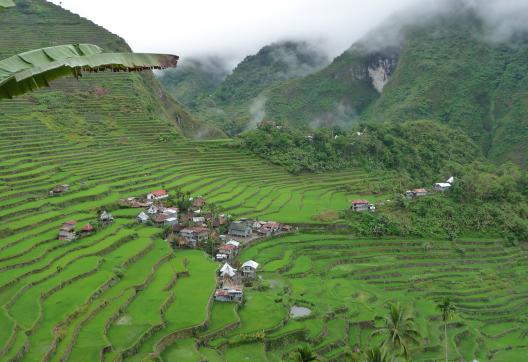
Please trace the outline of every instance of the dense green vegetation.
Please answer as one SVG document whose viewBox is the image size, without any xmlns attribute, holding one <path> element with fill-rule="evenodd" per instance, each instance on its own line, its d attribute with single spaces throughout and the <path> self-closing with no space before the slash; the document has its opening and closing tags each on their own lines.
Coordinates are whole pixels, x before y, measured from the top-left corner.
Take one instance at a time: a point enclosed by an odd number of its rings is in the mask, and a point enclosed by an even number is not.
<svg viewBox="0 0 528 362">
<path fill-rule="evenodd" d="M 202 118 L 219 125 L 230 134 L 240 133 L 260 120 L 267 119 L 300 128 L 338 125 L 346 128 L 359 122 L 403 122 L 426 119 L 449 125 L 468 134 L 481 149 L 485 156 L 498 163 L 508 159 L 526 168 L 528 153 L 528 134 L 526 93 L 528 89 L 528 65 L 526 61 L 528 53 L 528 36 L 524 33 L 499 41 L 491 41 L 487 24 L 469 7 L 456 7 L 451 11 L 437 16 L 426 22 L 399 27 L 389 22 L 359 41 L 320 71 L 278 82 L 277 77 L 284 63 L 270 62 L 268 54 L 272 46 L 263 48 L 258 54 L 245 59 L 211 96 L 204 97 L 198 112 Z M 376 75 L 389 80 L 383 89 L 374 87 L 373 80 Z M 377 45 L 376 39 L 400 39 L 399 43 Z"/>
<path fill-rule="evenodd" d="M 344 130 L 338 127 L 301 131 L 297 129 L 272 123 L 264 123 L 256 130 L 247 132 L 241 135 L 241 144 L 257 155 L 285 167 L 294 174 L 306 171 L 317 172 L 342 169 L 361 166 L 371 170 L 375 169 L 396 170 L 401 171 L 402 178 L 413 179 L 412 183 L 423 182 L 431 183 L 441 174 L 448 174 L 454 167 L 470 163 L 481 158 L 481 154 L 477 146 L 466 136 L 447 127 L 428 121 L 417 121 L 398 124 L 362 124 L 351 130 Z"/>
<path fill-rule="evenodd" d="M 410 25 L 403 28 L 401 49 L 384 48 L 372 50 L 359 43 L 339 57 L 328 67 L 317 73 L 279 86 L 271 92 L 266 108 L 268 117 L 295 125 L 350 123 L 358 118 L 365 121 L 390 122 L 403 122 L 419 119 L 431 119 L 464 131 L 481 147 L 485 154 L 495 161 L 511 160 L 526 167 L 527 147 L 526 104 L 525 100 L 527 67 L 526 56 L 528 49 L 527 37 L 521 34 L 501 42 L 492 42 L 486 38 L 486 28 L 483 21 L 470 10 L 463 11 L 457 10 L 420 25 Z M 379 96 L 374 89 L 367 70 L 378 68 L 380 59 L 385 60 L 384 71 L 392 77 Z M 383 32 L 399 32 L 391 27 L 379 28 L 377 36 L 383 36 Z M 398 65 L 392 68 L 394 61 Z"/>
<path fill-rule="evenodd" d="M 222 59 L 214 57 L 208 57 L 203 59 L 185 58 L 180 61 L 177 68 L 164 71 L 159 75 L 159 80 L 176 100 L 193 110 L 197 109 L 199 98 L 206 95 L 210 95 L 219 86 L 229 73 L 228 66 Z"/>
<path fill-rule="evenodd" d="M 231 136 L 238 133 L 262 120 L 266 98 L 266 90 L 289 79 L 304 76 L 317 71 L 327 64 L 328 60 L 319 50 L 309 43 L 303 42 L 285 41 L 272 44 L 264 47 L 257 54 L 246 57 L 226 78 L 225 65 L 205 59 L 193 63 L 186 67 L 169 72 L 165 72 L 161 78 L 162 82 L 173 95 L 193 109 L 200 118 L 209 122 L 222 129 Z M 217 82 L 224 78 L 223 82 Z"/>
</svg>

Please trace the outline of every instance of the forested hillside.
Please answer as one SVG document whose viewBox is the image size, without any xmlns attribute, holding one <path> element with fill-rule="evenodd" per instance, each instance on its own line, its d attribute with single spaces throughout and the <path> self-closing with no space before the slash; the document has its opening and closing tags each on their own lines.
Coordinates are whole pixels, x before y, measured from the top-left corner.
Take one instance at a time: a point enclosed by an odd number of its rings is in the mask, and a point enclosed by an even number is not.
<svg viewBox="0 0 528 362">
<path fill-rule="evenodd" d="M 264 118 L 264 108 L 267 99 L 266 90 L 289 79 L 301 77 L 316 72 L 328 64 L 329 60 L 317 47 L 309 43 L 300 41 L 286 41 L 272 44 L 264 47 L 256 54 L 248 56 L 225 78 L 225 66 L 216 59 L 216 64 L 209 59 L 189 61 L 189 65 L 175 70 L 165 71 L 161 77 L 161 81 L 174 96 L 189 106 L 198 117 L 211 123 L 232 135 L 254 126 Z M 224 76 L 225 80 L 218 82 Z"/>
<path fill-rule="evenodd" d="M 528 89 L 528 34 L 516 33 L 511 37 L 495 39 L 487 23 L 470 7 L 454 6 L 452 10 L 431 17 L 428 21 L 400 23 L 391 20 L 371 32 L 321 70 L 307 74 L 298 73 L 293 78 L 278 77 L 285 63 L 270 61 L 270 52 L 275 46 L 265 47 L 256 55 L 246 58 L 211 95 L 202 96 L 196 113 L 203 119 L 221 126 L 231 134 L 241 132 L 264 118 L 299 128 L 339 125 L 346 127 L 361 121 L 374 122 L 405 122 L 411 120 L 429 119 L 462 130 L 478 144 L 484 154 L 497 163 L 510 159 L 526 168 L 528 161 L 528 104 L 525 99 Z M 321 64 L 312 52 L 301 52 L 300 62 L 307 65 Z"/>
<path fill-rule="evenodd" d="M 269 118 L 297 125 L 324 124 L 349 124 L 357 120 L 381 122 L 402 122 L 419 119 L 431 119 L 464 131 L 479 145 L 485 154 L 495 161 L 511 160 L 526 167 L 528 152 L 528 126 L 526 114 L 528 107 L 526 101 L 528 61 L 528 37 L 524 34 L 517 34 L 508 39 L 494 42 L 489 39 L 485 22 L 471 10 L 467 9 L 435 17 L 429 22 L 405 26 L 401 29 L 403 41 L 398 44 L 393 44 L 373 49 L 367 38 L 336 59 L 329 67 L 313 75 L 281 85 L 272 91 L 266 109 Z M 389 28 L 381 28 L 380 32 L 396 31 Z M 380 78 L 386 80 L 386 84 L 380 83 Z"/>
</svg>

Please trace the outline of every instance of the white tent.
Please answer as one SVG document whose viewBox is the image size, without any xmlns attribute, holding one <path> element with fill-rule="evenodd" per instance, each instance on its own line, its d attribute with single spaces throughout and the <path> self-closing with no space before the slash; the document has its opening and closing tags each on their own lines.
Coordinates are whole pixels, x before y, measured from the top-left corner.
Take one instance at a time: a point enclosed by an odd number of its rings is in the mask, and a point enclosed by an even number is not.
<svg viewBox="0 0 528 362">
<path fill-rule="evenodd" d="M 454 180 L 454 178 L 452 175 L 446 182 L 450 184 L 453 184 Z"/>
<path fill-rule="evenodd" d="M 221 277 L 234 277 L 236 274 L 236 270 L 227 263 L 225 263 L 220 270 L 220 273 Z"/>
</svg>

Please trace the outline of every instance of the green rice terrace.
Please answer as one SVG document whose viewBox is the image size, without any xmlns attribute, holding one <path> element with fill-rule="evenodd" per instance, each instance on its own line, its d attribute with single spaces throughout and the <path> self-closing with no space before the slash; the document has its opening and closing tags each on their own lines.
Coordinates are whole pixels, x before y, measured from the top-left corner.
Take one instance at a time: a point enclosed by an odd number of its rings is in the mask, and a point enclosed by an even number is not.
<svg viewBox="0 0 528 362">
<path fill-rule="evenodd" d="M 165 93 L 151 72 L 118 74 L 107 73 L 54 81 L 52 87 L 0 103 L 0 361 L 294 361 L 304 347 L 324 361 L 365 361 L 365 351 L 372 352 L 384 339 L 376 334 L 385 324 L 389 306 L 399 302 L 413 317 L 419 343 L 410 345 L 408 361 L 528 361 L 528 267 L 526 187 L 528 180 L 505 168 L 480 175 L 476 170 L 449 191 L 453 179 L 433 196 L 404 198 L 401 189 L 411 183 L 429 185 L 422 180 L 414 180 L 400 168 L 383 168 L 360 162 L 354 153 L 341 171 L 292 173 L 270 161 L 286 161 L 293 166 L 307 156 L 303 149 L 284 155 L 271 150 L 268 156 L 242 146 L 239 139 L 225 139 L 222 131 L 195 118 Z M 0 60 L 28 50 L 63 44 L 94 43 L 109 51 L 129 52 L 130 48 L 121 38 L 86 20 L 43 0 L 0 1 Z M 266 220 L 278 229 L 259 238 L 242 237 L 229 263 L 243 273 L 246 260 L 257 264 L 256 273 L 236 286 L 244 289 L 241 303 L 219 302 L 217 293 L 228 289 L 217 273 L 223 265 L 212 258 L 220 236 L 220 216 L 226 217 L 222 228 L 230 228 L 229 220 L 248 219 L 234 225 L 251 228 L 252 222 Z M 186 225 L 164 224 L 164 228 L 137 219 L 143 209 L 123 205 L 167 193 L 191 204 L 201 195 L 206 203 L 200 211 L 189 207 L 171 211 L 185 213 Z M 430 138 L 417 135 L 399 142 L 420 147 L 395 149 L 393 136 L 381 137 L 396 150 L 394 159 L 422 160 L 419 153 L 446 158 L 428 147 Z M 442 181 L 449 167 L 462 171 L 462 166 L 481 159 L 467 139 L 459 148 L 471 157 L 439 167 L 426 176 Z M 206 236 L 195 249 L 182 245 L 183 231 L 175 237 L 175 226 L 205 230 Z M 65 241 L 59 232 L 72 220 L 92 228 L 80 237 Z M 371 145 L 385 161 L 390 154 L 381 141 L 365 143 L 364 160 L 372 160 Z M 455 315 L 443 316 L 437 305 L 447 298 L 457 307 Z M 389 234 L 389 228 L 419 225 L 410 234 Z M 312 162 L 321 167 L 326 155 L 313 147 Z M 101 223 L 101 210 L 112 212 L 113 222 Z M 362 214 L 350 210 L 352 200 L 365 210 Z M 431 220 L 436 222 L 430 234 L 421 233 Z M 464 225 L 464 216 L 484 210 Z M 205 221 L 198 228 L 194 213 Z M 398 350 L 393 361 L 405 360 Z M 434 129 L 452 139 L 443 127 Z M 426 157 L 413 168 L 432 161 Z M 343 160 L 335 153 L 335 163 L 341 165 Z M 280 223 L 287 232 L 277 235 Z M 206 223 L 202 210 L 212 215 Z M 331 141 L 342 140 L 332 132 Z"/>
<path fill-rule="evenodd" d="M 380 180 L 359 169 L 345 172 L 295 176 L 229 146 L 229 141 L 187 141 L 176 134 L 161 142 L 158 134 L 169 131 L 169 126 L 142 128 L 139 121 L 129 120 L 125 142 L 122 135 L 109 133 L 87 142 L 75 142 L 43 121 L 19 113 L 29 98 L 2 103 L 0 211 L 2 241 L 0 246 L 1 302 L 0 356 L 1 360 L 48 361 L 140 360 L 159 359 L 168 361 L 229 360 L 281 360 L 302 343 L 309 343 L 316 353 L 331 360 L 340 360 L 371 342 L 370 333 L 382 323 L 386 302 L 396 300 L 412 308 L 424 343 L 413 351 L 413 361 L 438 360 L 443 353 L 442 323 L 435 305 L 441 296 L 451 296 L 458 306 L 457 317 L 448 323 L 450 359 L 506 361 L 521 360 L 528 352 L 528 340 L 521 338 L 528 294 L 526 252 L 522 247 L 505 248 L 499 239 L 461 238 L 455 242 L 443 240 L 358 239 L 350 237 L 299 233 L 256 243 L 242 252 L 240 260 L 255 259 L 262 265 L 261 282 L 246 290 L 244 305 L 212 302 L 218 265 L 199 250 L 173 250 L 156 229 L 135 223 L 136 209 L 114 209 L 115 223 L 91 235 L 72 242 L 57 241 L 59 225 L 71 219 L 81 222 L 93 221 L 99 208 L 110 207 L 123 197 L 144 195 L 151 190 L 162 187 L 170 191 L 176 187 L 203 196 L 234 216 L 270 219 L 299 225 L 314 223 L 313 217 L 329 210 L 339 211 L 348 207 L 351 199 L 370 194 L 370 187 Z M 55 184 L 71 184 L 70 191 L 60 196 L 49 197 L 48 192 Z M 311 314 L 298 319 L 289 317 L 291 306 L 308 308 Z"/>
</svg>

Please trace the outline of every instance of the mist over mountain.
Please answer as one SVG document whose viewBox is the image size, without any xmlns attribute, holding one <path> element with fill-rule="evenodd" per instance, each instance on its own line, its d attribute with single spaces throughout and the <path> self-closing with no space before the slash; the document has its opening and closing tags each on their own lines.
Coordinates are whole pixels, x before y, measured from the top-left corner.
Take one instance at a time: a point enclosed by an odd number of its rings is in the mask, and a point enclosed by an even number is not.
<svg viewBox="0 0 528 362">
<path fill-rule="evenodd" d="M 212 91 L 207 87 L 194 102 L 196 114 L 201 118 L 222 128 L 231 135 L 252 127 L 263 119 L 278 121 L 300 128 L 338 125 L 347 127 L 361 121 L 378 122 L 401 122 L 412 120 L 429 119 L 460 129 L 471 137 L 490 158 L 498 162 L 511 160 L 523 165 L 527 165 L 528 123 L 525 115 L 528 107 L 525 100 L 528 66 L 527 58 L 528 44 L 527 29 L 521 18 L 528 13 L 527 6 L 515 1 L 485 1 L 454 0 L 441 2 L 427 1 L 391 16 L 385 23 L 371 31 L 327 65 L 324 50 L 308 51 L 307 43 L 287 43 L 265 47 L 255 55 L 247 57 Z M 301 48 L 292 44 L 305 44 Z"/>
<path fill-rule="evenodd" d="M 253 126 L 263 119 L 268 90 L 290 79 L 303 77 L 316 72 L 328 65 L 330 61 L 323 50 L 318 44 L 301 41 L 283 41 L 263 47 L 258 53 L 248 56 L 229 73 L 226 69 L 226 63 L 217 58 L 194 59 L 179 69 L 162 73 L 159 78 L 171 94 L 178 100 L 190 107 L 200 118 L 216 125 L 228 133 L 233 135 Z"/>
</svg>

